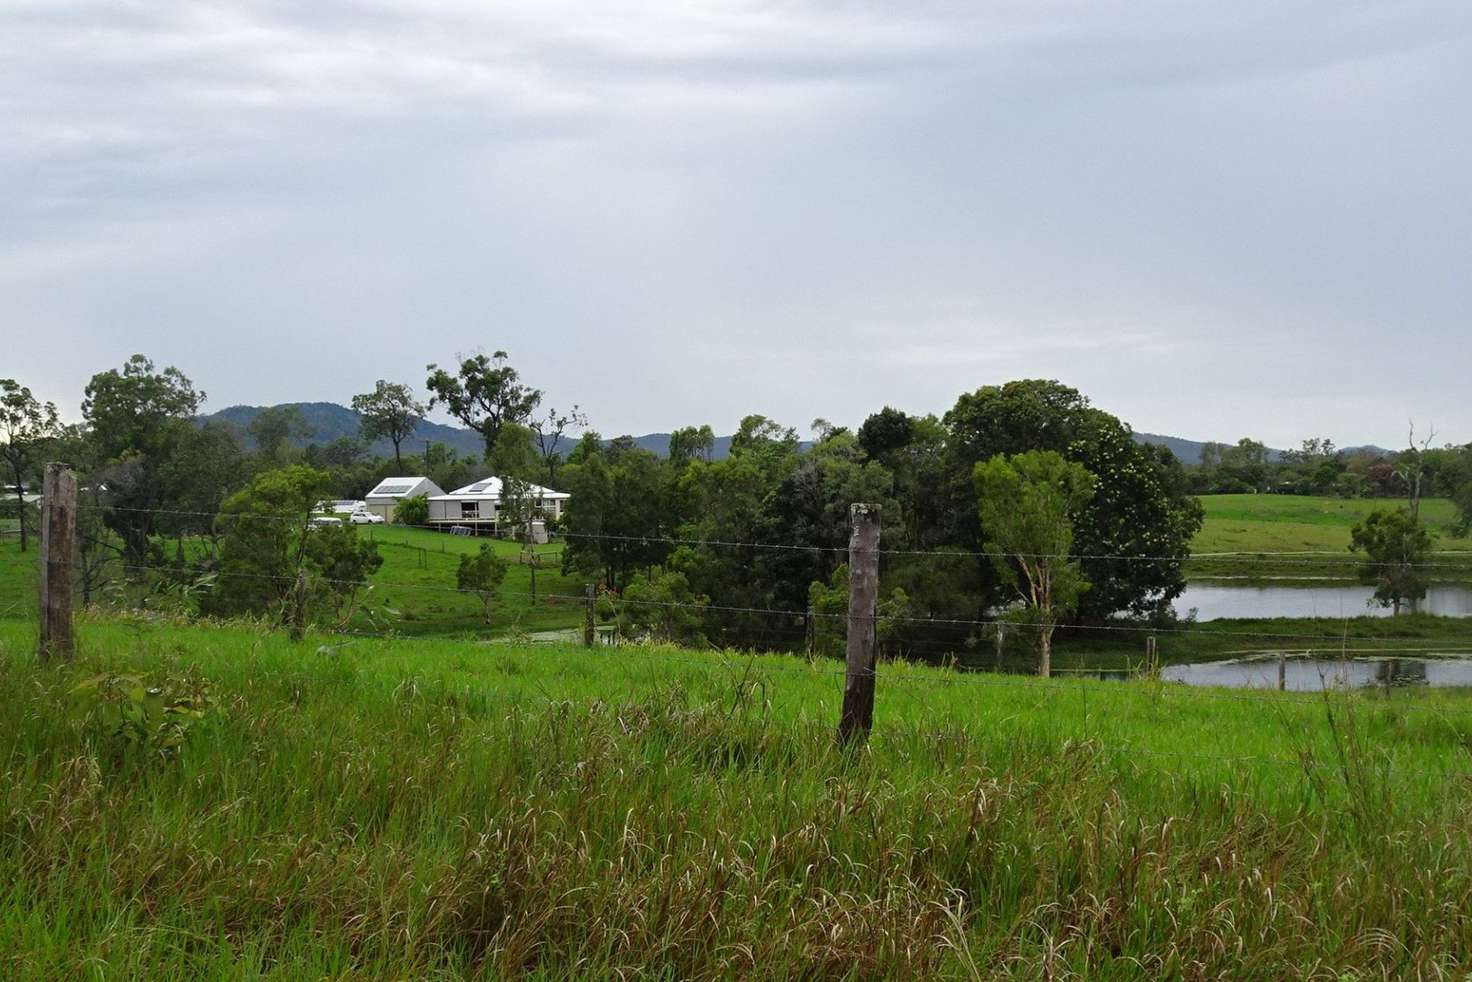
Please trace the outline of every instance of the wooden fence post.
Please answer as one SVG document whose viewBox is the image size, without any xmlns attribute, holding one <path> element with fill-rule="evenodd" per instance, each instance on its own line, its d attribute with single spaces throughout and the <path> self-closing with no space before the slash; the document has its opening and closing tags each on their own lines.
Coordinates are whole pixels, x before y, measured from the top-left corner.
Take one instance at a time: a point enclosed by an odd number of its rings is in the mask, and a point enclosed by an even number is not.
<svg viewBox="0 0 1472 982">
<path fill-rule="evenodd" d="M 1286 691 L 1286 652 L 1281 650 L 1278 652 L 1278 669 L 1277 686 L 1279 691 Z"/>
<path fill-rule="evenodd" d="M 851 535 L 849 551 L 849 606 L 847 627 L 845 688 L 838 731 L 839 745 L 846 746 L 866 740 L 872 726 L 875 685 L 875 662 L 877 642 L 876 606 L 877 602 L 880 523 L 880 507 L 876 504 L 854 503 L 851 507 Z"/>
<path fill-rule="evenodd" d="M 39 557 L 40 567 L 40 637 L 39 654 L 42 661 L 73 658 L 75 650 L 72 617 L 72 570 L 75 545 L 77 486 L 75 475 L 62 463 L 52 462 L 45 465 Z"/>
<path fill-rule="evenodd" d="M 585 591 L 585 603 L 583 637 L 585 647 L 593 647 L 595 638 L 595 588 L 593 584 L 587 584 Z"/>
<path fill-rule="evenodd" d="M 1004 671 L 1004 659 L 1006 636 L 1006 625 L 998 620 L 994 625 L 995 633 L 995 670 L 998 674 Z"/>
</svg>

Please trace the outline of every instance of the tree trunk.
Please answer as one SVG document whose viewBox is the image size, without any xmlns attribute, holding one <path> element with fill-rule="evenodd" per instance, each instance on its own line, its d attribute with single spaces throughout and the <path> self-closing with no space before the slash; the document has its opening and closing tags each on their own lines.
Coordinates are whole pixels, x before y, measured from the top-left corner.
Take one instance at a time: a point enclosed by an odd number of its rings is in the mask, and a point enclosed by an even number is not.
<svg viewBox="0 0 1472 982">
<path fill-rule="evenodd" d="M 1039 660 L 1039 676 L 1048 679 L 1051 675 L 1051 638 L 1054 629 L 1050 626 L 1043 626 L 1040 631 Z"/>
</svg>

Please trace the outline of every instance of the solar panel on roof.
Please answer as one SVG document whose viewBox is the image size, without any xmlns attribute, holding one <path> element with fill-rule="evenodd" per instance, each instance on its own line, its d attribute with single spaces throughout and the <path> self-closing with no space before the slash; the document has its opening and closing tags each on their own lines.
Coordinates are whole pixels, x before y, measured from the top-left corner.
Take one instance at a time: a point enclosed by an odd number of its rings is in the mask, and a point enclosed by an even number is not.
<svg viewBox="0 0 1472 982">
<path fill-rule="evenodd" d="M 472 485 L 466 489 L 466 493 L 475 494 L 482 493 L 495 482 L 491 480 L 486 480 Z"/>
<path fill-rule="evenodd" d="M 386 484 L 382 485 L 377 489 L 376 493 L 384 495 L 393 495 L 407 493 L 415 485 L 406 483 L 397 483 L 395 484 Z"/>
</svg>

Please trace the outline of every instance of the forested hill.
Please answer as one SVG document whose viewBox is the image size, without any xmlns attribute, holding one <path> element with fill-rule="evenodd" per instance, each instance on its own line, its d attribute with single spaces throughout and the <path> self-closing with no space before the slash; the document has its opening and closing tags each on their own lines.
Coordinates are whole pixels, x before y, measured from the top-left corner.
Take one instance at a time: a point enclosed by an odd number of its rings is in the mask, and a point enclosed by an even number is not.
<svg viewBox="0 0 1472 982">
<path fill-rule="evenodd" d="M 351 409 L 338 404 L 326 402 L 284 403 L 281 408 L 294 408 L 300 412 L 308 431 L 308 436 L 293 438 L 292 442 L 299 446 L 310 443 L 327 444 L 339 439 L 359 436 L 359 415 Z M 441 442 L 462 454 L 482 454 L 484 447 L 480 435 L 471 430 L 423 420 L 403 446 L 406 453 L 421 452 L 425 441 Z M 199 417 L 200 422 L 225 421 L 235 427 L 248 447 L 252 442 L 246 429 L 259 412 L 268 407 L 242 406 L 228 407 L 212 414 Z M 370 445 L 373 452 L 386 456 L 392 455 L 392 444 L 385 439 Z"/>
<path fill-rule="evenodd" d="M 310 443 L 326 444 L 341 438 L 358 436 L 359 428 L 358 415 L 349 408 L 328 401 L 282 404 L 298 409 L 310 431 L 310 436 L 293 440 L 299 445 Z M 424 441 L 441 442 L 462 454 L 482 454 L 483 445 L 479 434 L 465 428 L 424 421 L 404 446 L 405 453 L 422 451 Z M 1163 435 L 1138 432 L 1133 437 L 1139 442 L 1166 446 L 1186 465 L 1199 463 L 1204 442 Z M 245 428 L 264 407 L 232 406 L 202 417 L 201 421 L 223 421 L 234 425 L 241 433 L 246 443 L 251 443 Z M 636 445 L 662 456 L 667 452 L 670 433 L 651 433 L 633 438 Z M 715 441 L 713 456 L 721 460 L 728 454 L 731 436 L 719 436 Z M 371 445 L 374 452 L 384 455 L 392 454 L 392 444 L 384 440 Z M 1279 451 L 1270 451 L 1275 457 Z"/>
</svg>

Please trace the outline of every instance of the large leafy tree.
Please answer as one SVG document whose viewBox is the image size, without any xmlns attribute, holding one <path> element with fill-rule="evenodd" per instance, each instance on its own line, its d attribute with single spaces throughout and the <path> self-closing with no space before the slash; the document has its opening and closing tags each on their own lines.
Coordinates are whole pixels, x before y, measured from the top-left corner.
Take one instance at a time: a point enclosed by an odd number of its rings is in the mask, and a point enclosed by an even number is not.
<svg viewBox="0 0 1472 982">
<path fill-rule="evenodd" d="M 1073 558 L 1074 524 L 1095 494 L 1095 478 L 1088 470 L 1052 451 L 1033 451 L 1011 456 L 996 455 L 976 465 L 975 472 L 980 519 L 987 536 L 985 546 L 998 573 L 1022 603 L 1029 620 L 1038 630 L 1039 675 L 1050 676 L 1052 636 L 1057 624 L 1071 612 L 1091 586 L 1079 561 Z"/>
<path fill-rule="evenodd" d="M 1382 606 L 1392 608 L 1393 614 L 1398 615 L 1406 604 L 1413 607 L 1427 593 L 1427 582 L 1422 565 L 1429 559 L 1433 545 L 1432 537 L 1413 513 L 1406 509 L 1396 510 L 1377 510 L 1352 528 L 1350 550 L 1365 553 L 1366 561 L 1360 572 L 1361 581 L 1375 587 L 1374 599 Z"/>
<path fill-rule="evenodd" d="M 401 444 L 411 436 L 426 412 L 426 407 L 418 401 L 409 385 L 379 379 L 372 392 L 355 395 L 352 400 L 352 409 L 359 414 L 361 434 L 367 440 L 388 439 L 393 445 L 396 468 L 402 469 Z"/>
<path fill-rule="evenodd" d="M 454 374 L 434 364 L 427 366 L 428 376 L 426 386 L 432 394 L 429 406 L 443 405 L 449 413 L 465 425 L 481 434 L 488 456 L 494 453 L 502 426 L 507 423 L 524 423 L 541 402 L 542 393 L 521 383 L 519 373 L 509 365 L 506 351 L 496 351 L 492 356 L 481 354 L 462 359 Z"/>
<path fill-rule="evenodd" d="M 23 484 L 32 475 L 40 462 L 40 455 L 47 443 L 58 437 L 61 431 L 56 408 L 52 402 L 40 403 L 29 389 L 12 379 L 0 379 L 0 454 L 8 467 L 14 487 L 17 516 L 20 526 L 20 551 L 27 550 L 27 528 Z"/>
<path fill-rule="evenodd" d="M 1202 522 L 1201 506 L 1189 492 L 1184 470 L 1167 448 L 1136 443 L 1129 428 L 1112 415 L 1092 407 L 1080 393 L 1055 381 L 1027 380 L 986 387 L 962 396 L 944 419 L 949 431 L 947 497 L 950 541 L 983 547 L 987 534 L 980 521 L 973 475 L 976 464 L 999 454 L 1012 455 L 1033 450 L 1050 450 L 1087 469 L 1096 479 L 1096 491 L 1074 524 L 1074 548 L 1082 555 L 1083 574 L 1094 585 L 1080 603 L 1080 615 L 1095 620 L 1123 610 L 1142 615 L 1164 609 L 1184 590 L 1183 561 L 1188 557 L 1190 541 Z"/>
<path fill-rule="evenodd" d="M 193 418 L 206 397 L 177 368 L 170 366 L 160 371 L 144 355 L 135 355 L 119 369 L 113 369 L 94 375 L 86 388 L 82 409 L 95 451 L 103 466 L 95 477 L 108 488 L 106 522 L 121 538 L 125 559 L 135 568 L 146 562 L 150 537 L 156 526 L 160 511 L 169 508 L 172 489 L 165 481 L 165 466 L 189 433 Z"/>
</svg>

